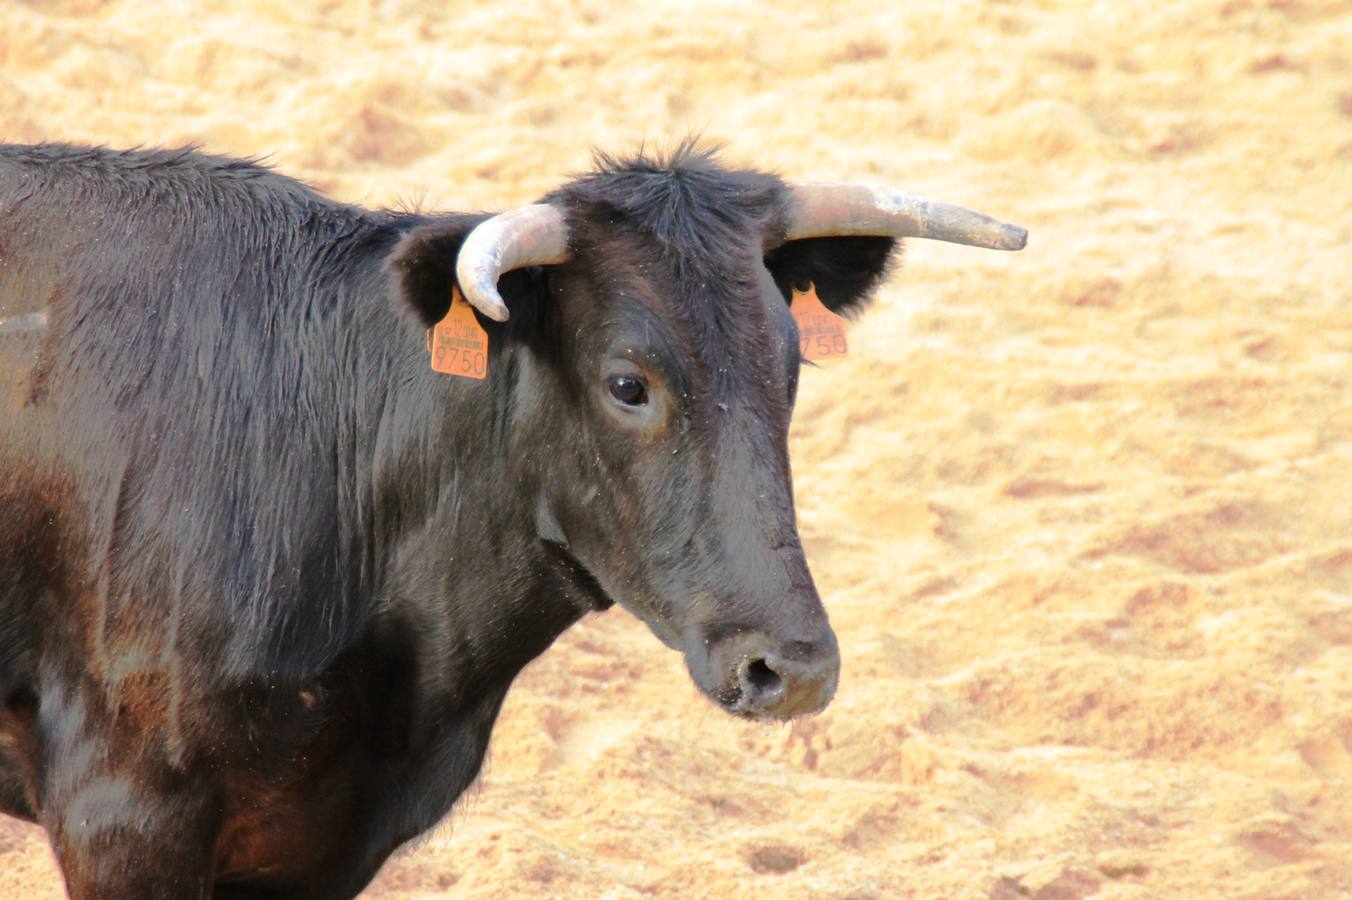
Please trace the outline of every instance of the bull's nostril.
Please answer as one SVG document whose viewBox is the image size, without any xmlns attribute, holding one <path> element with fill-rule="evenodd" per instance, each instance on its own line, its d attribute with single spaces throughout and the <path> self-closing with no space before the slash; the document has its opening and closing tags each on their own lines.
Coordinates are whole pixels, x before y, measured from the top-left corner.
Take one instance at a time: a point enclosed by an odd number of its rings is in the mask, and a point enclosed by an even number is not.
<svg viewBox="0 0 1352 900">
<path fill-rule="evenodd" d="M 742 678 L 746 694 L 753 703 L 772 702 L 783 690 L 783 680 L 763 659 L 754 659 L 744 664 L 742 670 Z"/>
<path fill-rule="evenodd" d="M 709 638 L 707 655 L 690 669 L 707 694 L 728 711 L 743 717 L 762 721 L 790 719 L 823 709 L 834 694 L 839 668 L 839 662 L 834 635 L 827 631 L 815 640 L 783 640 L 749 628 L 730 635 L 716 634 Z"/>
</svg>

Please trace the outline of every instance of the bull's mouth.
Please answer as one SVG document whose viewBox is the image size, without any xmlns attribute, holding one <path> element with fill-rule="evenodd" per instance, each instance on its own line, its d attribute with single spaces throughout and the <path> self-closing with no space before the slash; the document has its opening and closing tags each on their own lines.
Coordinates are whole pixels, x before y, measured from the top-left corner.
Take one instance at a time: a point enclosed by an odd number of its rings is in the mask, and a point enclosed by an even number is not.
<svg viewBox="0 0 1352 900">
<path fill-rule="evenodd" d="M 556 575 L 569 589 L 570 597 L 577 605 L 596 611 L 605 611 L 614 605 L 615 601 L 604 589 L 594 574 L 570 552 L 563 543 L 543 538 L 542 543 Z"/>
</svg>

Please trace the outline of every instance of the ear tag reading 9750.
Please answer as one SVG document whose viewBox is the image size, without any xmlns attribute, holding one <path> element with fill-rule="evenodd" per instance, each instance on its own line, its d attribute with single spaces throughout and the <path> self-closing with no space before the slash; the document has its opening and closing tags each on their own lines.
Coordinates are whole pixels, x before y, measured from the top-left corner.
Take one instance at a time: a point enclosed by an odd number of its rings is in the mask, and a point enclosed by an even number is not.
<svg viewBox="0 0 1352 900">
<path fill-rule="evenodd" d="M 476 319 L 473 309 L 463 297 L 457 287 L 453 287 L 451 304 L 446 316 L 428 332 L 428 347 L 431 358 L 431 369 L 440 373 L 482 380 L 487 376 L 488 335 Z"/>
<path fill-rule="evenodd" d="M 806 291 L 800 291 L 794 287 L 790 310 L 797 323 L 799 333 L 800 353 L 804 360 L 816 360 L 844 356 L 848 351 L 843 318 L 825 307 L 817 295 L 815 285 L 809 284 Z"/>
</svg>

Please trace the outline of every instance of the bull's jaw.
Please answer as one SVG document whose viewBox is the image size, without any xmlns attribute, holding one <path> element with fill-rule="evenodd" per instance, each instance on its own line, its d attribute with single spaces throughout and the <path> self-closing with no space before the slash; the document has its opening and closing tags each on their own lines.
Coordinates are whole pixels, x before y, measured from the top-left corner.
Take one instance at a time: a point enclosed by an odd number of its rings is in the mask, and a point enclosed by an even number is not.
<svg viewBox="0 0 1352 900">
<path fill-rule="evenodd" d="M 567 586 L 569 596 L 582 611 L 602 612 L 614 605 L 615 601 L 604 589 L 594 574 L 571 553 L 565 544 L 542 539 L 541 544 L 558 580 Z"/>
<path fill-rule="evenodd" d="M 604 611 L 614 605 L 615 599 L 604 589 L 596 575 L 573 554 L 567 537 L 557 519 L 547 498 L 541 494 L 537 501 L 535 511 L 535 528 L 537 537 L 557 580 L 565 586 L 565 591 L 583 611 Z"/>
</svg>

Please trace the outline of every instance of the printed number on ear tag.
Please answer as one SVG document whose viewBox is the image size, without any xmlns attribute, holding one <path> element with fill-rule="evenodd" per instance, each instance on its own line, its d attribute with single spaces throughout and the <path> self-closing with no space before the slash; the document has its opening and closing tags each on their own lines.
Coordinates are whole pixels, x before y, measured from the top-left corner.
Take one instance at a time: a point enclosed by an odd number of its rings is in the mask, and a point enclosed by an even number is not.
<svg viewBox="0 0 1352 900">
<path fill-rule="evenodd" d="M 445 374 L 482 380 L 487 376 L 488 335 L 476 319 L 472 308 L 462 295 L 457 287 L 453 287 L 452 301 L 446 316 L 427 333 L 432 370 Z"/>
<path fill-rule="evenodd" d="M 844 356 L 848 351 L 843 318 L 825 307 L 817 295 L 815 285 L 810 284 L 805 292 L 794 288 L 791 303 L 791 312 L 797 323 L 799 334 L 800 352 L 803 359 L 816 360 Z"/>
</svg>

